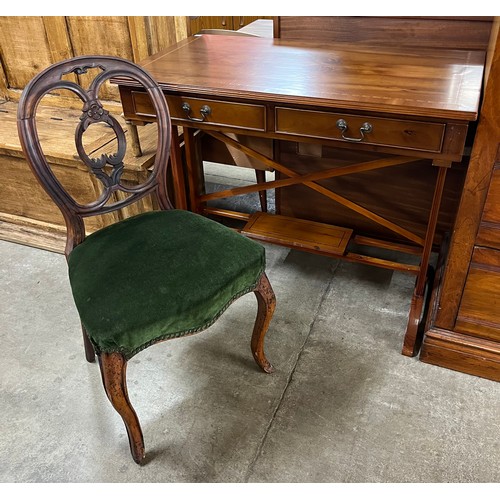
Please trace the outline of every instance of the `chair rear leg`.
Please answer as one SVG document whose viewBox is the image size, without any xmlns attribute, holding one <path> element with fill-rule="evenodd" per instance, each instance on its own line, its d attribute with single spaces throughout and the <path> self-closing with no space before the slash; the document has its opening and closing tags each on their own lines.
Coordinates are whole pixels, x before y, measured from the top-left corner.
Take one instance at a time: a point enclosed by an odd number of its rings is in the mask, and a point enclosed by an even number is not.
<svg viewBox="0 0 500 500">
<path fill-rule="evenodd" d="M 82 331 L 83 335 L 84 345 L 86 360 L 89 362 L 94 362 L 95 360 L 95 351 L 93 346 L 91 342 L 83 325 L 82 326 Z"/>
<path fill-rule="evenodd" d="M 263 273 L 257 286 L 254 291 L 258 302 L 258 310 L 251 341 L 251 348 L 254 359 L 264 372 L 271 373 L 275 370 L 267 359 L 264 352 L 264 338 L 266 334 L 276 306 L 276 300 L 274 292 L 270 283 L 265 273 Z"/>
<path fill-rule="evenodd" d="M 145 452 L 143 436 L 138 418 L 129 400 L 126 385 L 126 368 L 127 362 L 123 356 L 119 353 L 100 353 L 98 357 L 100 367 L 105 391 L 112 405 L 122 418 L 127 431 L 131 453 L 135 462 L 139 464 L 145 458 Z"/>
</svg>

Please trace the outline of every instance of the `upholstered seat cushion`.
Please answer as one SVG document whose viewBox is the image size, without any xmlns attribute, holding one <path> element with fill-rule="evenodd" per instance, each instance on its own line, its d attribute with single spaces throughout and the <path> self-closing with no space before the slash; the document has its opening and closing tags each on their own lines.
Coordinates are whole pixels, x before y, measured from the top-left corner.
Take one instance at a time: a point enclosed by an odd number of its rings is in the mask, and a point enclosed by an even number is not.
<svg viewBox="0 0 500 500">
<path fill-rule="evenodd" d="M 210 326 L 236 298 L 254 289 L 265 266 L 264 248 L 259 244 L 218 223 L 196 214 L 181 210 L 151 212 L 130 218 L 95 232 L 72 251 L 69 257 L 69 273 L 74 299 L 83 324 L 97 352 L 121 352 L 127 359 L 154 342 L 199 331 Z"/>
</svg>

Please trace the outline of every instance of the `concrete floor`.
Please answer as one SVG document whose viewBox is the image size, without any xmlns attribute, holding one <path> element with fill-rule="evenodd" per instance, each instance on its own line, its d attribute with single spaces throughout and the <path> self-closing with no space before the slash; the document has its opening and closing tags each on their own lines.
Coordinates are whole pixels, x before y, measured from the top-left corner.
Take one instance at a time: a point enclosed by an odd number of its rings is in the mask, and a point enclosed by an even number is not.
<svg viewBox="0 0 500 500">
<path fill-rule="evenodd" d="M 143 351 L 130 361 L 128 372 L 129 393 L 143 426 L 147 455 L 146 464 L 138 467 L 131 459 L 123 423 L 108 402 L 102 389 L 98 365 L 85 362 L 78 319 L 69 288 L 64 257 L 58 254 L 0 241 L 0 323 L 1 327 L 0 398 L 2 411 L 0 439 L 0 481 L 16 483 L 50 482 L 217 483 L 393 483 L 500 482 L 500 384 L 425 364 L 400 354 L 414 278 L 403 274 L 334 260 L 269 245 L 267 249 L 268 273 L 279 301 L 268 336 L 266 351 L 277 370 L 272 376 L 260 372 L 251 357 L 249 340 L 257 304 L 252 293 L 234 303 L 214 326 L 204 333 L 160 344 Z"/>
</svg>

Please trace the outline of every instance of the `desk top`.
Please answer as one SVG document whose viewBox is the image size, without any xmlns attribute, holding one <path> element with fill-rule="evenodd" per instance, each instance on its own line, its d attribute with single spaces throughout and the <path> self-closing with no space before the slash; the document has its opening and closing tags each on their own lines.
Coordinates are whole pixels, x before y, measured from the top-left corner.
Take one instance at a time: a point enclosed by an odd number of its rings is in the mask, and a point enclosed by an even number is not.
<svg viewBox="0 0 500 500">
<path fill-rule="evenodd" d="M 359 44 L 331 44 L 252 37 L 209 35 L 199 35 L 187 39 L 141 62 L 165 91 L 197 95 L 303 105 L 459 120 L 475 120 L 477 116 L 483 74 L 485 53 L 480 51 L 392 48 L 363 46 Z"/>
</svg>

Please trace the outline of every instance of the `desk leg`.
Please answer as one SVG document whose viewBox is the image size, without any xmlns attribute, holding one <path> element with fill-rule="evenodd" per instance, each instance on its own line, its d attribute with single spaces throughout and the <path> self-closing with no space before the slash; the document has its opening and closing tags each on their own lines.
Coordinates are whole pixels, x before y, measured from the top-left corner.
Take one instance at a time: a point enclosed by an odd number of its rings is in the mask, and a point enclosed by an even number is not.
<svg viewBox="0 0 500 500">
<path fill-rule="evenodd" d="M 420 270 L 417 276 L 415 288 L 412 298 L 409 315 L 409 319 L 403 345 L 402 354 L 409 356 L 415 356 L 418 352 L 422 341 L 423 333 L 420 328 L 422 318 L 422 314 L 425 304 L 426 288 L 432 286 L 429 270 L 429 262 L 443 193 L 447 170 L 450 164 L 437 166 L 439 167 L 434 194 L 423 249 L 420 266 Z"/>
<path fill-rule="evenodd" d="M 205 188 L 202 158 L 199 142 L 195 136 L 196 130 L 188 127 L 184 127 L 183 131 L 185 150 L 188 181 L 189 199 L 189 204 L 190 210 L 196 213 L 201 213 L 202 209 L 201 203 L 199 200 L 199 196 L 205 193 Z"/>
<path fill-rule="evenodd" d="M 171 161 L 173 185 L 175 200 L 175 208 L 187 210 L 186 188 L 185 183 L 181 149 L 179 137 L 179 130 L 177 126 L 172 126 L 171 150 L 170 163 Z"/>
<path fill-rule="evenodd" d="M 264 191 L 259 191 L 259 196 L 261 208 L 262 212 L 267 212 L 267 193 L 264 189 Z M 266 182 L 266 175 L 265 171 L 256 169 L 255 171 L 257 183 L 262 183 Z"/>
</svg>

